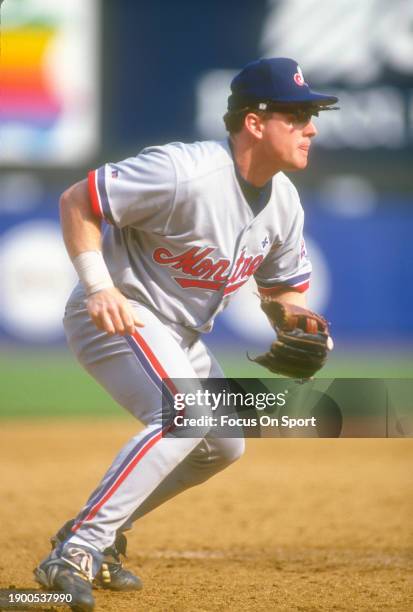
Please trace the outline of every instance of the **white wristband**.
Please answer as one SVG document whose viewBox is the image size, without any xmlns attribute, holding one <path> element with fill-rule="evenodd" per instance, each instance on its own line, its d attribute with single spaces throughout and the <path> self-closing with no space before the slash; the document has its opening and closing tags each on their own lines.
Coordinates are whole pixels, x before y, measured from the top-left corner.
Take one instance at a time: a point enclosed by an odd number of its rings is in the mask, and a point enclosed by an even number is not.
<svg viewBox="0 0 413 612">
<path fill-rule="evenodd" d="M 73 259 L 72 262 L 85 289 L 87 296 L 103 289 L 109 288 L 114 286 L 112 279 L 110 275 L 102 254 L 100 251 L 87 251 L 80 254 Z"/>
</svg>

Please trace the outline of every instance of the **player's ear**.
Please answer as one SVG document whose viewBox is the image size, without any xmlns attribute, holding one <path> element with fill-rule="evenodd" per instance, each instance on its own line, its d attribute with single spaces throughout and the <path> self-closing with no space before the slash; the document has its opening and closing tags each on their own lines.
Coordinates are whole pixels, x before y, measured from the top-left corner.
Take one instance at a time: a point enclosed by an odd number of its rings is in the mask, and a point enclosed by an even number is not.
<svg viewBox="0 0 413 612">
<path fill-rule="evenodd" d="M 256 113 L 250 111 L 245 117 L 244 124 L 249 133 L 258 139 L 262 139 L 263 127 L 263 118 Z"/>
</svg>

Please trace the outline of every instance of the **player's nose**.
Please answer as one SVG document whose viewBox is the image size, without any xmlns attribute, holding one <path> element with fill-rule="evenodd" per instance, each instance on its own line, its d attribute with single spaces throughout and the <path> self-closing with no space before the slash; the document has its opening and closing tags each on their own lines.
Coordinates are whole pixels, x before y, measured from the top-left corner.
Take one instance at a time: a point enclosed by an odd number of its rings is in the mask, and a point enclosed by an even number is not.
<svg viewBox="0 0 413 612">
<path fill-rule="evenodd" d="M 303 133 L 306 137 L 313 137 L 317 135 L 318 131 L 313 121 L 314 120 L 310 120 L 308 124 L 305 127 Z"/>
</svg>

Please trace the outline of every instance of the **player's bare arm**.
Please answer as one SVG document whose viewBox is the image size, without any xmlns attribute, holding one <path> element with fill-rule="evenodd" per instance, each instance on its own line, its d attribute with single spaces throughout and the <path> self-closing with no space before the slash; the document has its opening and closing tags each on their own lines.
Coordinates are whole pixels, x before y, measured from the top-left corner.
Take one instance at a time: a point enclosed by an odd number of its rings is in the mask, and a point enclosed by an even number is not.
<svg viewBox="0 0 413 612">
<path fill-rule="evenodd" d="M 135 326 L 142 327 L 142 323 L 128 301 L 117 288 L 113 285 L 101 254 L 101 243 L 102 239 L 101 222 L 92 212 L 86 179 L 75 184 L 63 193 L 60 200 L 60 211 L 62 232 L 67 251 L 77 270 L 80 266 L 87 280 L 91 278 L 89 287 L 85 287 L 88 295 L 87 306 L 90 315 L 97 328 L 111 335 L 118 334 L 134 334 Z M 109 286 L 99 289 L 99 282 Z M 100 265 L 101 270 L 95 268 Z"/>
<path fill-rule="evenodd" d="M 307 307 L 306 293 L 302 292 L 294 291 L 286 289 L 287 290 L 282 290 L 278 291 L 274 297 L 278 301 L 295 305 L 305 308 Z"/>
</svg>

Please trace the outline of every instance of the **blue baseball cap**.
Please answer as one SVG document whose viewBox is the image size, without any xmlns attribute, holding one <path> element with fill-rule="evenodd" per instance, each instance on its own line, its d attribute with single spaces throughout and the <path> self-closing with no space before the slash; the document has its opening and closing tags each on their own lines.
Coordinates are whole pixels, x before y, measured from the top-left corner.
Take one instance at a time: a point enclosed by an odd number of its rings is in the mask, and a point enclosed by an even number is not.
<svg viewBox="0 0 413 612">
<path fill-rule="evenodd" d="M 313 106 L 321 109 L 338 103 L 338 97 L 323 94 L 313 91 L 305 81 L 301 68 L 294 59 L 286 58 L 269 58 L 267 59 L 260 59 L 247 64 L 231 82 L 231 94 L 228 99 L 228 111 L 237 110 L 247 107 L 253 107 L 259 110 L 270 110 L 273 105 L 294 105 Z"/>
</svg>

